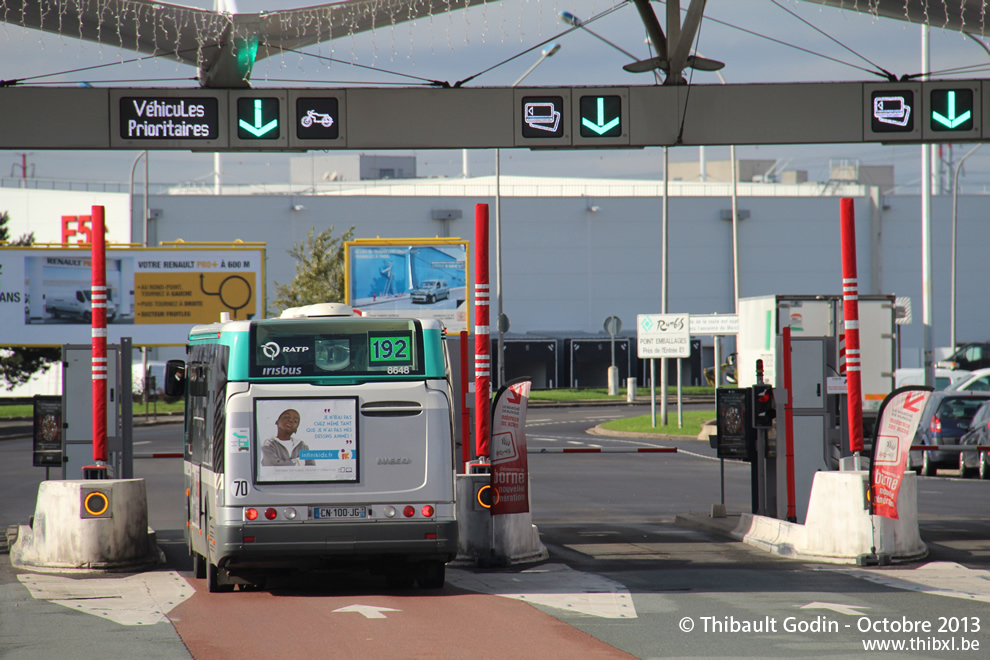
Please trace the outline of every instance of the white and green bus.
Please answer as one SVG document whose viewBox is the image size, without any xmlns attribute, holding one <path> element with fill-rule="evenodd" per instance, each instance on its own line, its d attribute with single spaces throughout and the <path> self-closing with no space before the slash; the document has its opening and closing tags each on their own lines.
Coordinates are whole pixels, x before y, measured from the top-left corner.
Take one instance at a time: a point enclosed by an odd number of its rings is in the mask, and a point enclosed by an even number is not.
<svg viewBox="0 0 990 660">
<path fill-rule="evenodd" d="M 442 587 L 446 563 L 456 556 L 455 459 L 451 381 L 442 323 L 427 319 L 362 317 L 344 304 L 328 303 L 287 310 L 279 318 L 198 325 L 190 331 L 186 360 L 169 361 L 166 378 L 168 392 L 186 395 L 184 463 L 187 514 L 186 539 L 197 577 L 209 579 L 209 591 L 230 591 L 237 585 L 258 586 L 275 571 L 352 567 L 383 574 L 396 586 Z"/>
</svg>

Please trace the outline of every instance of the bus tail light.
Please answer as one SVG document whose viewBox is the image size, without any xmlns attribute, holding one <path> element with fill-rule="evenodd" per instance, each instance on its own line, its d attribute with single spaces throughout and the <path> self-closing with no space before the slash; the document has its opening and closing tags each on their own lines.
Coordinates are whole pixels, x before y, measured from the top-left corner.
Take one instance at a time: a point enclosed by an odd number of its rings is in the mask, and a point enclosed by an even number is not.
<svg viewBox="0 0 990 660">
<path fill-rule="evenodd" d="M 403 508 L 403 515 L 408 518 L 413 517 L 416 511 L 414 507 L 410 505 L 408 505 Z"/>
<path fill-rule="evenodd" d="M 424 505 L 421 510 L 422 515 L 429 518 L 433 516 L 435 512 L 433 505 Z"/>
<path fill-rule="evenodd" d="M 256 520 L 258 516 L 258 510 L 253 508 L 248 508 L 245 512 L 245 518 L 250 521 Z"/>
<path fill-rule="evenodd" d="M 277 509 L 269 507 L 265 512 L 265 518 L 269 520 L 274 520 L 277 516 Z"/>
</svg>

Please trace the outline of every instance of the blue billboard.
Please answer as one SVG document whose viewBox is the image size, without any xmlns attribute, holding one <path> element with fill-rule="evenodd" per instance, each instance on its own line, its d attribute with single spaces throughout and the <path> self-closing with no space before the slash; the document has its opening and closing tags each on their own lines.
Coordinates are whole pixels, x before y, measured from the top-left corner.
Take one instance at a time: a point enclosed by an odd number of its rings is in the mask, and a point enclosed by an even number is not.
<svg viewBox="0 0 990 660">
<path fill-rule="evenodd" d="M 468 283 L 467 242 L 456 239 L 360 239 L 346 244 L 347 303 L 367 315 L 390 317 L 418 317 L 439 319 L 453 332 L 468 329 Z"/>
</svg>

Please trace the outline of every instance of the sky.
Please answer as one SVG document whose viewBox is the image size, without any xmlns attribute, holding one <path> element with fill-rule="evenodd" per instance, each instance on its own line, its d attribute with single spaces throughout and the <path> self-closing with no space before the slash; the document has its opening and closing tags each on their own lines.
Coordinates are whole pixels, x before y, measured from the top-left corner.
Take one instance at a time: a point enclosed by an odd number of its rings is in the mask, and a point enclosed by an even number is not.
<svg viewBox="0 0 990 660">
<path fill-rule="evenodd" d="M 628 57 L 583 29 L 568 31 L 557 12 L 567 10 L 586 21 L 618 4 L 612 0 L 504 0 L 347 37 L 306 49 L 318 57 L 287 54 L 258 62 L 252 77 L 254 87 L 334 87 L 419 84 L 418 78 L 455 82 L 480 73 L 520 53 L 524 54 L 473 79 L 468 86 L 511 86 L 539 57 L 539 43 L 553 39 L 562 46 L 558 53 L 542 62 L 526 79 L 526 86 L 631 85 L 651 84 L 653 75 L 623 72 Z M 921 71 L 920 26 L 797 0 L 709 0 L 695 50 L 701 55 L 727 63 L 721 73 L 726 83 L 881 81 L 873 72 L 880 67 L 900 76 Z M 134 52 L 0 23 L 0 80 L 27 79 L 25 84 L 149 87 L 196 87 L 194 68 L 163 60 L 118 64 L 135 56 Z M 917 192 L 920 155 L 919 146 L 855 145 L 739 146 L 737 157 L 778 160 L 781 168 L 807 170 L 811 180 L 827 180 L 830 160 L 855 159 L 866 165 L 894 165 L 898 192 Z M 662 175 L 662 149 L 581 152 L 502 151 L 502 175 L 584 176 L 657 179 Z M 42 179 L 127 183 L 138 151 L 77 152 L 36 150 L 27 152 L 27 175 Z M 961 67 L 990 67 L 990 54 L 971 39 L 953 30 L 931 29 L 931 71 L 940 73 Z M 289 154 L 224 154 L 224 183 L 287 183 L 289 178 Z M 156 184 L 212 182 L 213 155 L 159 151 L 150 156 L 150 180 Z M 621 7 L 586 26 L 620 48 L 644 59 L 652 55 L 645 41 L 645 30 L 634 5 L 618 3 Z M 458 177 L 462 173 L 462 153 L 454 150 L 416 151 L 420 176 Z M 982 192 L 990 188 L 990 153 L 990 149 L 968 158 L 960 180 L 962 192 Z M 22 177 L 23 152 L 0 151 L 0 177 Z M 494 173 L 493 150 L 472 150 L 469 155 L 472 176 Z M 271 8 L 272 0 L 239 0 L 238 9 L 247 13 Z M 697 147 L 671 148 L 672 161 L 698 160 Z M 712 72 L 686 72 L 694 83 L 719 84 L 719 78 Z M 935 74 L 939 78 L 979 78 L 987 74 L 979 68 L 959 74 Z M 707 160 L 728 159 L 728 147 L 708 147 Z M 952 149 L 955 160 L 970 149 L 967 144 Z M 653 3 L 662 26 L 665 22 L 663 4 Z M 180 3 L 203 8 L 212 8 L 212 1 Z M 74 73 L 69 70 L 108 64 L 102 68 Z M 309 6 L 311 2 L 284 2 L 285 6 Z"/>
</svg>

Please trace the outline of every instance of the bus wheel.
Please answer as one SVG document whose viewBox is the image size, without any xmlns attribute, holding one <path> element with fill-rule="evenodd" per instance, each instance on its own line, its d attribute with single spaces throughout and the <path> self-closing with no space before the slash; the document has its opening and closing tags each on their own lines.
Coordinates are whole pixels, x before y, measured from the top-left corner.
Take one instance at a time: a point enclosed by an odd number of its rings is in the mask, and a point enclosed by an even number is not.
<svg viewBox="0 0 990 660">
<path fill-rule="evenodd" d="M 195 579 L 203 579 L 207 577 L 206 561 L 204 557 L 197 552 L 191 551 L 193 562 L 193 568 Z"/>
<path fill-rule="evenodd" d="M 206 562 L 208 585 L 208 589 L 210 593 L 224 593 L 233 591 L 235 585 L 225 581 L 226 575 L 226 571 L 218 567 L 211 559 L 207 558 Z"/>
<path fill-rule="evenodd" d="M 419 586 L 424 589 L 439 589 L 443 587 L 445 582 L 445 563 L 441 561 L 431 561 L 423 564 L 419 578 Z"/>
</svg>

